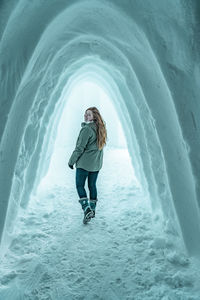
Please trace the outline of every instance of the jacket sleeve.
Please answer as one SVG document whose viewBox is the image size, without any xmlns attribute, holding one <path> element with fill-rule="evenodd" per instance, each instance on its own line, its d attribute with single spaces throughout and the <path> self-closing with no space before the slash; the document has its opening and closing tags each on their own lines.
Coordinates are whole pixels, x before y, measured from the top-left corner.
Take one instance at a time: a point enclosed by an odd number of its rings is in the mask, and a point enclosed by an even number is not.
<svg viewBox="0 0 200 300">
<path fill-rule="evenodd" d="M 72 154 L 68 162 L 69 165 L 74 165 L 77 161 L 84 151 L 88 142 L 89 138 L 91 133 L 89 128 L 86 126 L 82 128 L 81 128 L 76 144 L 75 149 Z"/>
</svg>

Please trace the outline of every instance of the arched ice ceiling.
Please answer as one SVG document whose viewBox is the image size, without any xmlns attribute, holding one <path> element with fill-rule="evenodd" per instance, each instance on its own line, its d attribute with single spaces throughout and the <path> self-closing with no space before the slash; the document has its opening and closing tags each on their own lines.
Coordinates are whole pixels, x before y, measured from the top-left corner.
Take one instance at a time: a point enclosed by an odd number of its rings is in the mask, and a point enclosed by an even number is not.
<svg viewBox="0 0 200 300">
<path fill-rule="evenodd" d="M 17 2 L 13 1 L 5 1 L 1 3 L 0 85 L 1 90 L 0 109 L 1 116 L 0 127 L 0 193 L 1 197 L 0 208 L 1 213 L 0 224 L 1 245 L 7 242 L 12 234 L 18 209 L 27 205 L 30 193 L 34 190 L 43 174 L 51 152 L 51 145 L 62 108 L 65 103 L 62 95 L 64 89 L 78 79 L 88 77 L 92 78 L 110 94 L 122 119 L 122 124 L 126 134 L 130 154 L 140 180 L 150 197 L 153 211 L 161 208 L 164 217 L 177 231 L 183 239 L 186 248 L 190 254 L 198 255 L 200 248 L 200 216 L 199 211 L 200 187 L 198 179 L 200 174 L 199 139 L 199 123 L 200 109 L 198 99 L 199 54 L 195 38 L 197 32 L 196 1 L 132 1 L 50 1 L 28 1 L 22 0 Z M 123 117 L 126 110 L 128 118 Z"/>
</svg>

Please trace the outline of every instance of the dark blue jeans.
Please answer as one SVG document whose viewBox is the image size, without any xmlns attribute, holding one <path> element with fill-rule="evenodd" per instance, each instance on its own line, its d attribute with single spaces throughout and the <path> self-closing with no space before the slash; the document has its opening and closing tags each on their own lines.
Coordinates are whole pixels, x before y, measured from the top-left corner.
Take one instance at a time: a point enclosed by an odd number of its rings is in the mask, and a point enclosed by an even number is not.
<svg viewBox="0 0 200 300">
<path fill-rule="evenodd" d="M 87 176 L 88 178 L 88 187 L 90 194 L 90 199 L 97 199 L 97 193 L 96 182 L 99 171 L 88 171 L 84 169 L 80 168 L 76 168 L 76 187 L 78 194 L 80 198 L 87 197 L 87 195 L 84 185 L 85 187 L 85 183 Z"/>
</svg>

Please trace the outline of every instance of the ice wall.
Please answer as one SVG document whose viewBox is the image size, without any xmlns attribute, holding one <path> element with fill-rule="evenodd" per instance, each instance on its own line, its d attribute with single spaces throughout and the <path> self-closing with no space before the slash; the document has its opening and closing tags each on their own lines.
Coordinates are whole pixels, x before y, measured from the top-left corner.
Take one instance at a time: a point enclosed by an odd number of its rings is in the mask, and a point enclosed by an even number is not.
<svg viewBox="0 0 200 300">
<path fill-rule="evenodd" d="M 150 197 L 153 211 L 161 209 L 165 220 L 183 238 L 186 248 L 191 255 L 200 255 L 200 185 L 198 179 L 200 175 L 200 155 L 199 122 L 200 112 L 198 80 L 199 76 L 199 25 L 198 21 L 199 11 L 198 1 L 171 0 L 99 1 L 94 0 L 86 1 L 22 1 L 3 1 L 0 5 L 1 42 L 0 47 L 0 163 L 0 226 L 1 248 L 11 239 L 18 208 L 27 206 L 30 193 L 35 190 L 40 179 L 45 174 L 58 124 L 59 118 L 66 100 L 62 97 L 64 89 L 69 88 L 77 78 L 92 78 L 112 95 L 126 133 L 129 150 L 139 179 Z"/>
</svg>

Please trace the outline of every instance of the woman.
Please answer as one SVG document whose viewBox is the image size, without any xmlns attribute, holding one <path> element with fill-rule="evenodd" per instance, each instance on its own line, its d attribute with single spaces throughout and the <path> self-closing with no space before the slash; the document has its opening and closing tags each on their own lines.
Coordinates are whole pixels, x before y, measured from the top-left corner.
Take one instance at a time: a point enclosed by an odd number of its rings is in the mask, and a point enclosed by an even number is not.
<svg viewBox="0 0 200 300">
<path fill-rule="evenodd" d="M 95 217 L 95 213 L 96 203 L 98 201 L 97 196 L 96 182 L 99 171 L 102 167 L 103 161 L 103 148 L 106 143 L 107 133 L 105 123 L 100 115 L 99 110 L 95 107 L 91 107 L 86 110 L 84 117 L 85 122 L 81 122 L 81 129 L 77 140 L 75 149 L 72 154 L 68 162 L 68 166 L 72 169 L 74 164 L 76 164 L 76 187 L 79 197 L 79 202 L 82 206 L 84 212 L 84 216 L 83 223 L 85 224 L 90 221 L 91 218 Z M 90 199 L 88 199 L 86 191 L 84 187 L 85 183 L 87 176 L 88 178 L 88 186 L 90 195 Z"/>
</svg>

